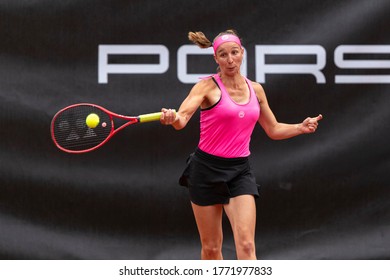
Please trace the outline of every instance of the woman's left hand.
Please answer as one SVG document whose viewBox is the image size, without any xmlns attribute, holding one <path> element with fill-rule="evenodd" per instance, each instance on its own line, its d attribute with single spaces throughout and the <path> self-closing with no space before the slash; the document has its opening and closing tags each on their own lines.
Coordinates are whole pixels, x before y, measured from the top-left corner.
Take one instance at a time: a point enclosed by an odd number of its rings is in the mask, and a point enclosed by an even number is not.
<svg viewBox="0 0 390 280">
<path fill-rule="evenodd" d="M 323 117 L 320 113 L 318 116 L 313 118 L 309 117 L 304 120 L 301 125 L 301 129 L 302 133 L 308 134 L 306 133 L 311 133 L 315 132 L 318 126 L 318 121 L 320 121 Z"/>
</svg>

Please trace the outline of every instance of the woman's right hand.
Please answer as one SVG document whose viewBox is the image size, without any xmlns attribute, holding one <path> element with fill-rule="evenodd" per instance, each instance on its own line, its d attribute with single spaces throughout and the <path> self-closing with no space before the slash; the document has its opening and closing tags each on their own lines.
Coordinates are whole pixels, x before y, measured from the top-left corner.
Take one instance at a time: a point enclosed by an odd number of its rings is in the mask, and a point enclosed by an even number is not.
<svg viewBox="0 0 390 280">
<path fill-rule="evenodd" d="M 160 118 L 160 122 L 164 125 L 171 125 L 176 121 L 178 117 L 176 112 L 174 109 L 170 109 L 162 108 L 161 111 L 162 113 Z"/>
</svg>

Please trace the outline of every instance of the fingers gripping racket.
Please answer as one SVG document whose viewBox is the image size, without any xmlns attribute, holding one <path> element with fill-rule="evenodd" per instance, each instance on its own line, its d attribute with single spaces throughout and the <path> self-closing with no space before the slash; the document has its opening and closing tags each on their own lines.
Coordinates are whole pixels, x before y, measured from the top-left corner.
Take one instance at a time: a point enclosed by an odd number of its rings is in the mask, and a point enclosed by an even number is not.
<svg viewBox="0 0 390 280">
<path fill-rule="evenodd" d="M 83 153 L 92 151 L 102 146 L 119 131 L 132 124 L 149 122 L 160 120 L 161 112 L 147 114 L 136 116 L 126 116 L 117 114 L 97 105 L 85 103 L 70 105 L 56 113 L 51 122 L 51 136 L 56 146 L 63 151 L 70 153 Z M 116 128 L 114 120 L 122 120 L 122 124 Z"/>
</svg>

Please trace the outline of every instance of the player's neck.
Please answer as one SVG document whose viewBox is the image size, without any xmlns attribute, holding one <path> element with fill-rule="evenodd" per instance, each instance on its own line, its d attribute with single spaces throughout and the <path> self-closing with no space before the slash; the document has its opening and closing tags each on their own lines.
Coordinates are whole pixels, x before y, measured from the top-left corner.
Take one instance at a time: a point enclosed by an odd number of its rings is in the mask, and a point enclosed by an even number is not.
<svg viewBox="0 0 390 280">
<path fill-rule="evenodd" d="M 244 83 L 245 85 L 245 79 L 240 73 L 234 74 L 236 75 L 231 76 L 220 74 L 221 79 L 226 88 L 227 87 L 234 89 L 240 88 Z"/>
</svg>

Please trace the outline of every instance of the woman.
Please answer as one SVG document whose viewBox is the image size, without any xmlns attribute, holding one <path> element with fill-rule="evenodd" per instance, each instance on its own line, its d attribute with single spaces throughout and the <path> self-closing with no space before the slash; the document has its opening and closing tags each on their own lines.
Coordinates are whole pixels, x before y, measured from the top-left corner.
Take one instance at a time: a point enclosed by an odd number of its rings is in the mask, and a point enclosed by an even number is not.
<svg viewBox="0 0 390 280">
<path fill-rule="evenodd" d="M 256 209 L 255 200 L 259 195 L 255 178 L 248 161 L 250 137 L 257 121 L 271 139 L 286 139 L 302 134 L 315 132 L 322 115 L 312 118 L 306 118 L 301 124 L 287 124 L 278 122 L 268 104 L 266 96 L 262 86 L 258 83 L 250 81 L 240 73 L 244 52 L 240 39 L 234 30 L 228 30 L 219 34 L 212 43 L 202 32 L 189 32 L 189 39 L 202 48 L 213 47 L 215 60 L 218 65 L 218 74 L 203 79 L 195 85 L 181 105 L 177 113 L 170 109 L 162 108 L 161 124 L 171 125 L 177 130 L 183 129 L 200 106 L 200 137 L 199 144 L 194 154 L 190 158 L 186 169 L 181 179 L 181 184 L 188 186 L 192 207 L 199 233 L 202 247 L 201 252 L 201 259 L 222 259 L 222 216 L 224 210 L 231 224 L 238 259 L 256 259 L 255 238 Z"/>
</svg>

